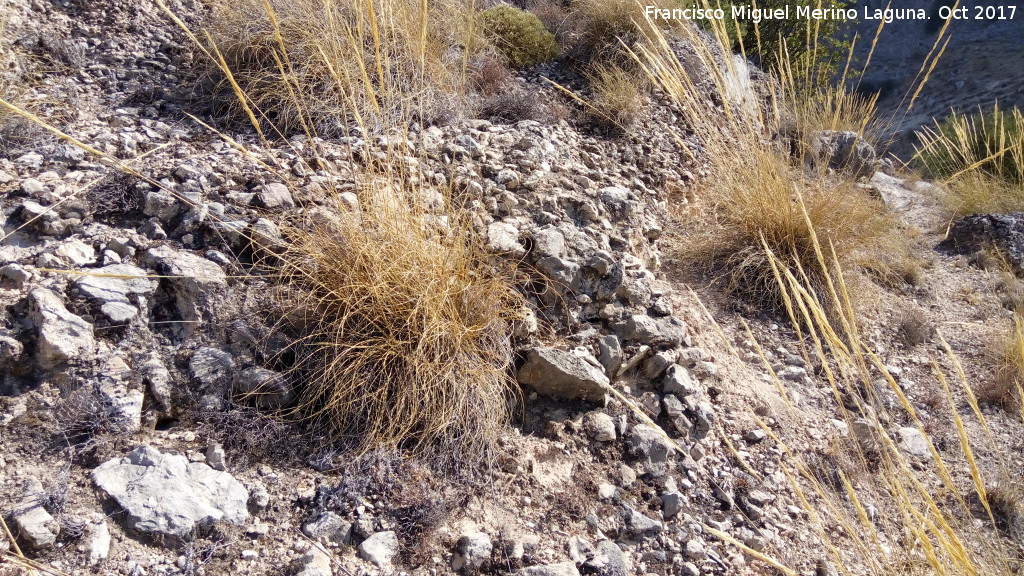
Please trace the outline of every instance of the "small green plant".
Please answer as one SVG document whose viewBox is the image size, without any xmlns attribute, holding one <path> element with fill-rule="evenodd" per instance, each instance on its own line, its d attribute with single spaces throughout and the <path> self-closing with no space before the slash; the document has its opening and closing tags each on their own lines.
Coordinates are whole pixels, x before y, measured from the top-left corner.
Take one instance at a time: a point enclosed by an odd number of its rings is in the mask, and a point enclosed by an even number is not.
<svg viewBox="0 0 1024 576">
<path fill-rule="evenodd" d="M 510 65 L 516 68 L 525 68 L 555 58 L 559 51 L 559 46 L 553 34 L 545 28 L 536 15 L 507 5 L 499 5 L 481 12 L 480 16 L 484 33 L 507 59 Z"/>
<path fill-rule="evenodd" d="M 567 50 L 572 58 L 585 63 L 597 61 L 625 66 L 633 64 L 623 48 L 631 48 L 653 31 L 655 25 L 667 28 L 678 28 L 685 25 L 683 20 L 660 20 L 656 22 L 648 20 L 645 15 L 645 6 L 650 5 L 660 8 L 679 8 L 683 4 L 675 0 L 652 0 L 642 3 L 631 0 L 572 0 L 565 28 L 566 43 L 571 45 Z"/>
</svg>

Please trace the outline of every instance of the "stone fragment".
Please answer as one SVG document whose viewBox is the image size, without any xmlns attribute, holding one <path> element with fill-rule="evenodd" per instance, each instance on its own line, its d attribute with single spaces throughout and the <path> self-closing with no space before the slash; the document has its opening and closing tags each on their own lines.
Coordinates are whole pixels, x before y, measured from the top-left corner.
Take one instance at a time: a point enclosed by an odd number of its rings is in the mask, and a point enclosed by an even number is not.
<svg viewBox="0 0 1024 576">
<path fill-rule="evenodd" d="M 88 552 L 89 561 L 89 565 L 94 566 L 109 556 L 111 544 L 111 535 L 107 524 L 105 520 L 100 520 L 90 525 L 86 544 Z"/>
<path fill-rule="evenodd" d="M 600 368 L 582 358 L 567 351 L 551 348 L 535 347 L 527 351 L 526 360 L 518 374 L 518 382 L 533 387 L 539 394 L 570 399 L 582 399 L 592 401 L 603 401 L 610 381 Z"/>
<path fill-rule="evenodd" d="M 338 544 L 347 544 L 351 542 L 352 524 L 334 512 L 327 511 L 302 525 L 302 533 L 315 540 L 324 540 Z"/>
<path fill-rule="evenodd" d="M 927 460 L 932 458 L 928 442 L 920 430 L 914 427 L 900 427 L 898 430 L 898 443 L 901 449 L 910 455 L 920 459 Z"/>
<path fill-rule="evenodd" d="M 29 291 L 29 315 L 38 332 L 37 359 L 40 366 L 45 369 L 52 369 L 72 361 L 91 359 L 95 348 L 95 342 L 92 325 L 80 317 L 68 311 L 60 297 L 45 288 L 37 288 Z"/>
<path fill-rule="evenodd" d="M 525 567 L 514 573 L 517 576 L 580 576 L 580 572 L 577 568 L 575 563 L 570 561 L 561 563 Z"/>
<path fill-rule="evenodd" d="M 666 519 L 674 518 L 682 509 L 684 502 L 683 496 L 677 492 L 667 492 L 661 496 L 663 514 Z"/>
<path fill-rule="evenodd" d="M 585 563 L 585 567 L 595 572 L 601 576 L 626 576 L 631 573 L 630 562 L 619 546 L 614 542 L 610 540 L 601 540 L 596 546 L 596 555 Z"/>
<path fill-rule="evenodd" d="M 290 564 L 290 571 L 296 576 L 332 576 L 333 573 L 329 556 L 318 549 L 314 548 Z"/>
<path fill-rule="evenodd" d="M 213 347 L 204 347 L 198 349 L 193 355 L 189 362 L 189 366 L 192 376 L 198 383 L 201 391 L 211 390 L 225 392 L 230 381 L 230 375 L 234 369 L 235 364 L 233 356 L 227 352 Z"/>
<path fill-rule="evenodd" d="M 0 267 L 0 276 L 11 283 L 14 287 L 19 288 L 26 282 L 31 279 L 32 274 L 22 266 L 16 263 L 11 263 Z"/>
<path fill-rule="evenodd" d="M 661 522 L 651 518 L 629 506 L 625 506 L 625 523 L 628 532 L 634 536 L 643 538 L 656 536 L 663 530 L 663 526 Z"/>
<path fill-rule="evenodd" d="M 614 378 L 624 359 L 624 354 L 618 337 L 614 335 L 607 335 L 602 337 L 598 340 L 599 354 L 599 361 L 605 369 L 606 373 L 610 378 Z"/>
<path fill-rule="evenodd" d="M 633 426 L 628 435 L 626 441 L 631 453 L 647 463 L 660 464 L 667 461 L 671 448 L 660 432 L 649 426 L 640 424 Z"/>
<path fill-rule="evenodd" d="M 583 420 L 584 428 L 591 439 L 600 442 L 610 442 L 616 440 L 616 426 L 610 415 L 600 411 L 591 411 L 586 414 Z"/>
<path fill-rule="evenodd" d="M 95 263 L 97 259 L 97 253 L 93 246 L 79 240 L 68 240 L 57 247 L 54 251 L 54 255 L 67 264 L 73 266 L 84 266 Z"/>
<path fill-rule="evenodd" d="M 519 239 L 519 231 L 515 225 L 505 222 L 498 222 L 490 223 L 487 228 L 487 236 L 488 248 L 493 252 L 501 254 L 507 254 L 519 258 L 524 256 L 526 252 L 525 248 L 521 243 Z"/>
<path fill-rule="evenodd" d="M 143 204 L 143 212 L 145 216 L 157 218 L 161 222 L 167 225 L 180 211 L 181 207 L 178 200 L 170 194 L 160 191 L 151 191 L 146 193 Z"/>
<path fill-rule="evenodd" d="M 849 172 L 855 176 L 873 174 L 876 163 L 876 151 L 866 139 L 860 136 L 857 132 L 847 131 L 823 130 L 810 134 L 810 148 L 808 159 L 812 165 L 826 166 L 831 169 Z"/>
<path fill-rule="evenodd" d="M 451 565 L 452 569 L 456 571 L 464 570 L 471 571 L 477 571 L 491 556 L 493 549 L 493 544 L 489 536 L 482 532 L 471 532 L 461 536 L 456 543 Z"/>
<path fill-rule="evenodd" d="M 254 405 L 261 409 L 269 409 L 282 407 L 290 403 L 294 397 L 292 389 L 284 375 L 278 372 L 256 366 L 252 366 L 242 370 L 236 374 L 233 380 L 233 394 L 244 402 Z"/>
<path fill-rule="evenodd" d="M 687 327 L 683 322 L 672 316 L 658 318 L 654 318 L 645 314 L 637 314 L 629 317 L 621 327 L 620 336 L 625 340 L 635 341 L 644 344 L 653 344 L 674 346 L 683 342 L 687 334 Z"/>
<path fill-rule="evenodd" d="M 271 183 L 260 186 L 255 195 L 254 202 L 257 206 L 269 209 L 277 209 L 281 208 L 286 209 L 295 208 L 295 203 L 293 197 L 287 186 L 281 183 Z"/>
<path fill-rule="evenodd" d="M 51 514 L 43 508 L 41 501 L 45 494 L 42 484 L 36 477 L 29 477 L 25 484 L 22 497 L 10 514 L 14 530 L 32 549 L 37 550 L 53 547 L 60 531 L 59 525 Z"/>
<path fill-rule="evenodd" d="M 95 485 L 116 501 L 127 513 L 127 524 L 139 533 L 189 540 L 195 537 L 198 531 L 205 529 L 220 521 L 241 525 L 248 518 L 247 505 L 249 495 L 244 486 L 228 473 L 214 470 L 204 463 L 190 463 L 186 457 L 161 453 L 157 449 L 143 445 L 123 457 L 107 461 L 94 470 L 92 475 Z"/>
<path fill-rule="evenodd" d="M 201 324 L 218 292 L 227 286 L 226 276 L 220 266 L 204 258 L 183 250 L 177 250 L 166 244 L 146 250 L 141 259 L 143 264 L 152 268 L 159 274 L 165 277 L 161 284 L 163 288 L 173 300 L 175 308 L 181 320 L 174 328 L 175 335 L 183 337 L 193 334 Z"/>
<path fill-rule="evenodd" d="M 357 547 L 359 557 L 376 565 L 381 568 L 389 568 L 392 562 L 397 556 L 399 552 L 399 541 L 395 532 L 391 531 L 373 533 Z"/>
</svg>

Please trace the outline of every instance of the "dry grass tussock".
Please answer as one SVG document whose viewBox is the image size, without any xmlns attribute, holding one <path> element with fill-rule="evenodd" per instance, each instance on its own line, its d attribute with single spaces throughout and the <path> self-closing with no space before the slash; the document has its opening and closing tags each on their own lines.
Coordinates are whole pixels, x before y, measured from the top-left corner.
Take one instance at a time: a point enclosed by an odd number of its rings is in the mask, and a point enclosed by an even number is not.
<svg viewBox="0 0 1024 576">
<path fill-rule="evenodd" d="M 916 133 L 919 140 L 916 157 L 932 177 L 944 179 L 948 194 L 944 200 L 949 211 L 955 215 L 982 213 L 1003 213 L 1024 210 L 1024 113 L 1017 109 L 1006 111 L 997 105 L 990 111 L 983 111 L 970 115 L 954 112 L 946 119 Z"/>
<path fill-rule="evenodd" d="M 988 355 L 993 368 L 991 380 L 979 382 L 976 386 L 976 392 L 980 400 L 1009 410 L 1018 411 L 1024 416 L 1024 395 L 1022 387 L 1024 383 L 1024 315 L 1019 311 L 1014 314 L 1014 320 L 1012 328 L 998 335 L 992 344 Z"/>
<path fill-rule="evenodd" d="M 816 233 L 824 244 L 833 246 L 843 264 L 863 267 L 887 281 L 897 283 L 912 275 L 914 265 L 905 239 L 899 232 L 896 221 L 883 205 L 840 176 L 806 173 L 802 161 L 779 153 L 768 143 L 768 135 L 779 126 L 779 116 L 744 107 L 728 98 L 739 72 L 728 58 L 723 66 L 714 59 L 715 47 L 708 47 L 703 37 L 694 33 L 689 36 L 705 69 L 710 70 L 724 108 L 725 120 L 703 112 L 709 107 L 690 68 L 678 60 L 665 37 L 656 31 L 634 55 L 652 82 L 674 99 L 704 142 L 706 159 L 712 174 L 701 190 L 703 208 L 710 213 L 713 223 L 700 231 L 685 255 L 695 262 L 709 263 L 726 274 L 731 290 L 777 310 L 782 302 L 764 249 L 765 245 L 786 262 L 787 267 L 815 277 L 821 270 L 815 263 L 812 236 Z M 818 118 L 850 119 L 854 112 L 843 108 L 825 114 L 821 107 Z M 835 97 L 828 102 L 839 107 L 854 100 Z M 768 108 L 781 111 L 784 101 L 780 98 Z M 718 31 L 718 42 L 724 41 L 725 31 Z"/>
<path fill-rule="evenodd" d="M 284 311 L 280 324 L 297 338 L 276 362 L 290 366 L 299 399 L 290 414 L 312 423 L 316 436 L 362 455 L 372 450 L 401 448 L 471 463 L 487 455 L 506 425 L 518 394 L 511 379 L 511 319 L 522 303 L 507 274 L 494 266 L 465 214 L 450 204 L 450 190 L 436 190 L 406 162 L 408 126 L 417 120 L 414 106 L 424 95 L 425 84 L 460 80 L 432 67 L 445 64 L 440 49 L 463 34 L 464 5 L 444 2 L 402 3 L 397 0 L 355 5 L 329 0 L 320 4 L 304 1 L 251 15 L 261 33 L 273 36 L 264 42 L 268 56 L 285 68 L 301 65 L 329 67 L 329 86 L 292 84 L 293 76 L 269 71 L 266 85 L 235 86 L 239 106 L 251 112 L 255 101 L 294 113 L 308 135 L 317 116 L 308 109 L 310 99 L 320 99 L 324 113 L 338 114 L 367 134 L 389 133 L 388 151 L 352 150 L 374 162 L 356 177 L 359 209 L 351 211 L 340 197 L 302 224 L 281 227 L 288 241 L 256 254 L 268 254 L 262 267 L 278 280 L 276 294 Z M 239 78 L 246 74 L 221 57 L 218 66 L 224 78 Z M 311 62 L 293 59 L 289 46 L 303 47 Z M 216 47 L 210 54 L 226 54 L 231 49 Z M 242 54 L 254 44 L 247 41 L 239 45 Z M 436 11 L 454 10 L 451 20 Z M 272 87 L 280 76 L 290 80 Z M 274 173 L 287 183 L 289 175 Z"/>
<path fill-rule="evenodd" d="M 31 80 L 25 70 L 35 66 L 28 56 L 10 46 L 4 35 L 5 22 L 0 14 L 0 99 L 35 113 L 39 112 L 40 103 L 28 100 L 28 87 Z M 32 122 L 10 109 L 0 106 L 0 156 L 13 157 L 29 151 L 31 147 L 45 137 L 45 131 Z"/>
<path fill-rule="evenodd" d="M 641 79 L 617 66 L 601 64 L 593 65 L 587 76 L 593 94 L 587 109 L 594 122 L 606 131 L 614 133 L 625 133 L 635 122 L 642 111 L 644 103 L 644 87 Z"/>
<path fill-rule="evenodd" d="M 413 115 L 447 114 L 463 91 L 469 59 L 485 48 L 475 27 L 472 5 L 458 0 L 415 1 L 411 0 L 269 0 L 215 0 L 208 29 L 200 40 L 210 53 L 208 73 L 219 82 L 220 104 L 234 117 L 245 118 L 249 108 L 264 127 L 272 126 L 280 132 L 338 130 L 338 123 L 354 120 L 361 123 L 396 122 Z"/>
<path fill-rule="evenodd" d="M 279 264 L 280 295 L 301 335 L 291 349 L 297 357 L 295 373 L 301 388 L 299 412 L 360 453 L 379 448 L 408 448 L 418 451 L 455 452 L 465 457 L 479 456 L 494 443 L 507 422 L 517 393 L 510 376 L 510 319 L 520 300 L 507 278 L 493 268 L 462 215 L 450 210 L 444 225 L 419 202 L 416 194 L 403 192 L 382 178 L 363 187 L 360 211 L 343 213 L 335 221 L 289 232 L 292 239 Z"/>
<path fill-rule="evenodd" d="M 849 84 L 845 74 L 833 83 L 820 83 L 813 91 L 805 88 L 817 74 L 805 67 L 794 67 L 789 64 L 789 59 L 784 54 L 778 58 L 780 66 L 776 73 L 782 93 L 781 101 L 785 119 L 792 123 L 792 135 L 798 146 L 795 155 L 801 159 L 811 153 L 811 139 L 815 133 L 823 131 L 855 132 L 859 139 L 875 146 L 880 144 L 884 134 L 888 132 L 888 123 L 877 115 L 878 94 L 864 96 L 848 88 Z"/>
</svg>

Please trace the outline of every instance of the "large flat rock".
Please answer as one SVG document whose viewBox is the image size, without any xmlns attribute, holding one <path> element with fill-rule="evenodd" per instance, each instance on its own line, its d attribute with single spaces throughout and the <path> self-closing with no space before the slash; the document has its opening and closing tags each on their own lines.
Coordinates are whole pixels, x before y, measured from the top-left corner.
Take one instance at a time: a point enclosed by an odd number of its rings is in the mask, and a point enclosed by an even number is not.
<svg viewBox="0 0 1024 576">
<path fill-rule="evenodd" d="M 129 527 L 139 532 L 156 536 L 170 536 L 185 540 L 195 537 L 197 531 L 220 521 L 242 524 L 248 518 L 247 503 L 249 495 L 244 486 L 228 473 L 214 470 L 205 463 L 191 463 L 183 456 L 164 454 L 149 446 L 140 446 L 124 457 L 108 461 L 92 471 L 94 483 L 127 511 Z"/>
</svg>

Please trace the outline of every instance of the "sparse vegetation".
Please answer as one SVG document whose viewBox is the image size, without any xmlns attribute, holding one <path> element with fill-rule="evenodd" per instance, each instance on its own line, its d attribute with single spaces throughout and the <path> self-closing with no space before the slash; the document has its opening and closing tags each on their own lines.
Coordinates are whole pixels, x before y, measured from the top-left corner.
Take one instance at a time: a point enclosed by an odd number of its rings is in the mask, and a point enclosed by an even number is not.
<svg viewBox="0 0 1024 576">
<path fill-rule="evenodd" d="M 343 133 L 348 122 L 362 118 L 391 123 L 414 115 L 429 116 L 451 112 L 452 100 L 462 94 L 468 61 L 483 48 L 471 11 L 461 2 L 450 0 L 426 3 L 391 0 L 374 0 L 371 11 L 367 4 L 350 0 L 312 0 L 282 1 L 243 0 L 239 2 L 215 1 L 209 32 L 210 43 L 197 39 L 209 54 L 205 61 L 221 110 L 240 120 L 255 122 L 269 132 Z"/>
<path fill-rule="evenodd" d="M 981 111 L 972 115 L 954 112 L 949 117 L 932 127 L 927 127 L 917 134 L 920 140 L 917 155 L 931 176 L 939 178 L 954 178 L 964 173 L 976 171 L 997 179 L 1024 184 L 1024 113 L 1017 109 L 1003 110 L 996 104 L 991 111 Z"/>
<path fill-rule="evenodd" d="M 815 265 L 814 232 L 846 263 L 863 266 L 884 278 L 903 278 L 910 263 L 908 247 L 883 205 L 841 178 L 810 175 L 762 142 L 763 125 L 778 119 L 750 116 L 723 97 L 728 123 L 725 128 L 697 113 L 707 105 L 662 35 L 653 36 L 654 43 L 640 52 L 639 61 L 652 80 L 685 109 L 694 111 L 688 120 L 706 135 L 708 159 L 714 171 L 705 194 L 710 201 L 714 222 L 694 245 L 690 256 L 696 261 L 717 263 L 726 273 L 731 290 L 777 310 L 782 303 L 775 285 L 774 272 L 765 256 L 765 247 L 782 257 L 788 267 L 816 277 L 821 268 Z M 727 95 L 728 76 L 736 71 L 711 65 L 720 94 Z M 704 48 L 703 60 L 714 63 L 711 48 Z M 845 111 L 832 111 L 832 117 L 849 117 Z M 694 36 L 698 47 L 704 42 Z"/>
<path fill-rule="evenodd" d="M 947 118 L 931 127 L 926 127 L 917 133 L 919 142 L 916 156 L 931 177 L 945 179 L 949 194 L 945 200 L 949 210 L 956 215 L 997 212 L 1005 213 L 1024 209 L 1024 113 L 1017 109 L 1005 110 L 996 105 L 991 111 L 981 111 L 973 115 L 954 112 Z"/>
<path fill-rule="evenodd" d="M 468 62 L 453 61 L 450 48 L 459 43 L 469 51 L 482 50 L 470 12 L 460 3 L 379 2 L 372 10 L 334 0 L 325 4 L 274 5 L 260 14 L 255 3 L 237 7 L 219 6 L 220 38 L 228 43 L 209 47 L 220 77 L 237 80 L 237 104 L 259 119 L 288 119 L 281 128 L 299 125 L 311 136 L 323 120 L 342 119 L 364 134 L 392 126 L 398 133 L 385 150 L 355 149 L 352 154 L 370 160 L 358 177 L 358 209 L 334 197 L 335 213 L 284 229 L 288 242 L 260 252 L 260 266 L 279 282 L 275 295 L 283 310 L 280 326 L 294 336 L 294 342 L 273 361 L 289 366 L 300 398 L 291 413 L 308 422 L 316 435 L 357 455 L 380 449 L 401 449 L 475 463 L 493 447 L 508 419 L 518 391 L 511 379 L 511 312 L 520 302 L 507 276 L 490 261 L 467 217 L 448 202 L 449 188 L 435 187 L 405 161 L 408 128 L 433 90 L 453 95 L 463 92 Z M 263 36 L 222 28 L 242 17 Z M 351 11 L 364 20 L 352 24 L 345 15 Z"/>
<path fill-rule="evenodd" d="M 513 67 L 524 68 L 552 59 L 559 53 L 559 47 L 553 34 L 545 28 L 535 14 L 506 5 L 499 5 L 481 12 L 480 16 L 484 33 L 495 45 Z"/>
<path fill-rule="evenodd" d="M 786 261 L 769 254 L 793 329 L 804 342 L 804 356 L 812 351 L 825 360 L 822 371 L 836 398 L 849 398 L 847 405 L 840 401 L 840 412 L 851 432 L 842 442 L 864 466 L 871 461 L 878 465 L 874 473 L 851 479 L 844 468 L 824 479 L 815 467 L 821 460 L 799 461 L 786 466 L 786 474 L 805 511 L 814 519 L 813 529 L 828 550 L 829 560 L 847 573 L 850 567 L 842 550 L 855 549 L 862 564 L 872 573 L 945 574 L 958 575 L 1014 573 L 1002 541 L 984 538 L 982 529 L 998 527 L 996 515 L 1016 518 L 1019 502 L 1011 492 L 988 494 L 989 478 L 997 475 L 1000 485 L 1013 485 L 1003 458 L 997 451 L 987 419 L 979 408 L 959 361 L 941 335 L 937 336 L 960 387 L 955 391 L 938 363 L 933 364 L 936 385 L 944 392 L 944 402 L 957 433 L 966 468 L 970 474 L 954 478 L 953 465 L 940 452 L 933 437 L 883 361 L 862 338 L 856 313 L 852 306 L 843 272 L 831 249 L 821 243 L 811 229 L 817 266 L 829 271 L 819 275 L 827 280 L 821 289 L 807 283 L 807 276 L 788 270 Z M 921 434 L 931 458 L 925 463 L 913 458 L 878 420 L 900 417 Z M 987 449 L 999 463 L 992 469 L 982 469 L 966 419 L 982 430 Z M 877 547 L 877 542 L 898 542 L 909 533 L 917 544 L 910 546 L 900 545 L 883 552 Z M 971 409 L 962 415 L 953 394 L 961 391 Z M 881 391 L 892 392 L 898 403 L 888 408 L 879 395 Z M 843 495 L 843 504 L 835 505 L 834 496 L 825 491 L 825 484 Z M 935 499 L 933 485 L 941 485 L 948 499 Z M 883 376 L 880 388 L 868 384 L 876 381 L 875 370 Z M 982 523 L 960 522 L 959 518 L 980 517 Z M 917 545 L 927 545 L 929 554 L 917 554 Z M 971 504 L 972 499 L 982 502 L 981 506 Z"/>
<path fill-rule="evenodd" d="M 731 47 L 736 51 L 742 50 L 765 70 L 772 70 L 796 65 L 814 71 L 805 79 L 809 82 L 802 87 L 802 95 L 812 97 L 815 91 L 832 86 L 836 75 L 847 58 L 851 42 L 843 32 L 845 25 L 842 19 L 820 18 L 796 18 L 797 7 L 844 9 L 850 6 L 850 0 L 833 0 L 824 3 L 817 0 L 763 0 L 755 5 L 764 11 L 789 7 L 790 18 L 769 18 L 758 23 L 749 18 L 727 23 Z M 752 6 L 744 2 L 727 0 L 721 4 L 727 8 L 733 6 Z"/>
<path fill-rule="evenodd" d="M 992 377 L 979 382 L 975 388 L 979 400 L 1011 410 L 1022 410 L 1024 399 L 1022 388 L 1024 384 L 1024 316 L 1017 312 L 1011 329 L 1001 334 L 993 344 L 989 354 L 993 367 Z"/>
<path fill-rule="evenodd" d="M 594 65 L 587 77 L 594 95 L 589 101 L 590 107 L 588 111 L 595 122 L 605 130 L 618 133 L 624 132 L 630 128 L 642 111 L 644 94 L 638 79 L 621 68 L 613 65 Z"/>
<path fill-rule="evenodd" d="M 935 330 L 924 311 L 914 309 L 906 312 L 902 316 L 899 320 L 897 328 L 897 334 L 902 341 L 906 346 L 911 347 L 927 342 L 932 336 Z"/>
</svg>

